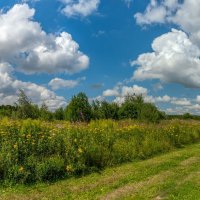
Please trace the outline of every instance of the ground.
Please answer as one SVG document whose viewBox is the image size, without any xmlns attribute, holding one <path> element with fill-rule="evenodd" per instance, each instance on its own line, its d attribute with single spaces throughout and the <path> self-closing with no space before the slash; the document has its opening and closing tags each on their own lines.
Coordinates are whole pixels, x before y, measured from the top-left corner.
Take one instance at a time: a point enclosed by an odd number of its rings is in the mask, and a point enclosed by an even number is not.
<svg viewBox="0 0 200 200">
<path fill-rule="evenodd" d="M 137 161 L 116 167 L 106 169 L 100 173 L 94 173 L 85 177 L 68 179 L 51 184 L 39 184 L 32 186 L 17 186 L 8 188 L 0 188 L 0 200 L 65 200 L 69 199 L 80 200 L 90 200 L 98 199 L 102 200 L 123 199 L 127 199 L 144 200 L 148 199 L 157 200 L 165 199 L 176 200 L 200 200 L 200 144 L 196 144 L 177 150 L 173 151 L 167 154 L 158 156 L 148 160 L 142 161 Z"/>
</svg>

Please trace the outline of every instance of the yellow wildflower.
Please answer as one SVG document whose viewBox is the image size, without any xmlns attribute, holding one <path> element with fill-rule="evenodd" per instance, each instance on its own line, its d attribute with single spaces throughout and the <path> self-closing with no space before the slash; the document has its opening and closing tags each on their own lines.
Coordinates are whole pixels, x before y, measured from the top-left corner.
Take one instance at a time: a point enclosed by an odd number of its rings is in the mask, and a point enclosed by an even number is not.
<svg viewBox="0 0 200 200">
<path fill-rule="evenodd" d="M 80 154 L 84 152 L 83 151 L 81 148 L 78 148 L 78 151 Z"/>
<path fill-rule="evenodd" d="M 24 168 L 21 166 L 19 169 L 20 172 L 24 171 Z"/>
<path fill-rule="evenodd" d="M 66 171 L 69 172 L 73 172 L 73 169 L 71 165 L 67 165 L 66 167 Z"/>
</svg>

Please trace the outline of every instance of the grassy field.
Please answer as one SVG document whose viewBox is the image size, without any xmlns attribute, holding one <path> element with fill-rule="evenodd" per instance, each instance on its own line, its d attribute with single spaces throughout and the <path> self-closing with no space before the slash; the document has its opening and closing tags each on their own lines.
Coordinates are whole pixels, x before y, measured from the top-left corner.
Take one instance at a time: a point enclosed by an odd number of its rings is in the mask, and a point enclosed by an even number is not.
<svg viewBox="0 0 200 200">
<path fill-rule="evenodd" d="M 82 200 L 91 199 L 91 200 L 98 199 L 137 199 L 135 200 L 150 199 L 158 200 L 162 199 L 185 200 L 200 200 L 200 144 L 194 144 L 183 149 L 180 149 L 167 154 L 143 161 L 138 161 L 112 168 L 108 168 L 101 173 L 96 173 L 80 178 L 73 178 L 50 184 L 40 184 L 29 187 L 25 186 L 16 186 L 12 188 L 0 188 L 0 200 L 51 200 L 84 199 Z"/>
<path fill-rule="evenodd" d="M 0 121 L 0 184 L 34 184 L 40 182 L 53 182 L 56 180 L 66 179 L 73 176 L 75 177 L 101 171 L 106 168 L 120 165 L 124 163 L 133 162 L 136 160 L 142 160 L 183 147 L 200 141 L 200 123 L 197 121 L 182 121 L 178 120 L 164 121 L 159 124 L 140 123 L 136 121 L 117 121 L 107 120 L 93 121 L 88 124 L 79 124 L 81 123 L 71 124 L 68 122 L 45 122 L 38 120 L 13 121 L 5 120 Z"/>
</svg>

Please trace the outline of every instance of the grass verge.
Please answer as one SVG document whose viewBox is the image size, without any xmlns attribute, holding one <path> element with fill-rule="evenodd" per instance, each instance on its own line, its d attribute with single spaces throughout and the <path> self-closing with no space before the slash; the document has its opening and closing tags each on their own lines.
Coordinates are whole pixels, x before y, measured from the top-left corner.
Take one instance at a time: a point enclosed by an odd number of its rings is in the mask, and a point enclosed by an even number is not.
<svg viewBox="0 0 200 200">
<path fill-rule="evenodd" d="M 195 200 L 200 199 L 200 167 L 199 169 L 200 161 L 200 144 L 195 144 L 182 149 L 177 150 L 170 153 L 153 158 L 148 160 L 135 162 L 107 169 L 100 173 L 96 173 L 80 178 L 73 178 L 50 184 L 39 184 L 29 187 L 20 185 L 9 188 L 0 188 L 0 200 L 63 200 L 72 199 L 77 200 L 112 199 L 134 199 L 138 200 L 153 199 L 158 200 L 162 199 L 179 200 Z"/>
</svg>

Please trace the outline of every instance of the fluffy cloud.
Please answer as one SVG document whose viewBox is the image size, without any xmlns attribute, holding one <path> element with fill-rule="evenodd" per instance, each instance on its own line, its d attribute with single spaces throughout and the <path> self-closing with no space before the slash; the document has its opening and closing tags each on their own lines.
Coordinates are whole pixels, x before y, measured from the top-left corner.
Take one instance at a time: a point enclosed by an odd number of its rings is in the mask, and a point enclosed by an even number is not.
<svg viewBox="0 0 200 200">
<path fill-rule="evenodd" d="M 196 102 L 200 103 L 200 96 L 199 94 L 196 98 Z"/>
<path fill-rule="evenodd" d="M 17 4 L 5 13 L 0 12 L 0 61 L 9 63 L 14 66 L 19 70 L 26 73 L 34 73 L 45 72 L 49 73 L 60 72 L 73 73 L 78 72 L 87 68 L 89 64 L 89 58 L 81 52 L 79 50 L 79 45 L 73 40 L 71 35 L 67 32 L 63 32 L 58 36 L 51 34 L 47 34 L 42 28 L 38 22 L 33 21 L 35 10 L 30 8 L 27 4 Z"/>
<path fill-rule="evenodd" d="M 87 78 L 84 77 L 80 78 L 76 80 L 66 80 L 58 78 L 55 78 L 50 81 L 48 85 L 54 90 L 57 90 L 63 88 L 69 88 L 67 89 L 73 88 L 79 85 L 80 82 L 86 79 Z"/>
<path fill-rule="evenodd" d="M 170 96 L 166 95 L 162 96 L 154 97 L 151 96 L 152 102 L 157 103 L 161 103 L 159 102 L 165 103 L 170 102 L 172 98 Z M 147 96 L 147 100 L 148 102 L 148 98 Z"/>
<path fill-rule="evenodd" d="M 126 86 L 119 84 L 112 89 L 108 89 L 103 92 L 103 97 L 115 97 L 114 102 L 118 103 L 119 104 L 123 103 L 125 99 L 126 96 L 129 95 L 141 95 L 145 98 L 147 96 L 148 90 L 145 88 L 141 87 L 137 85 L 134 85 L 131 87 Z"/>
<path fill-rule="evenodd" d="M 189 34 L 192 41 L 198 43 L 200 46 L 200 15 L 199 8 L 200 0 L 186 0 L 182 1 L 174 0 L 163 0 L 159 2 L 155 0 L 151 0 L 151 1 L 144 12 L 145 13 L 136 13 L 134 16 L 138 25 L 146 25 L 154 23 L 172 23 L 178 25 L 181 29 Z"/>
<path fill-rule="evenodd" d="M 141 95 L 146 96 L 147 94 L 147 89 L 136 85 L 133 85 L 132 87 L 117 85 L 119 86 L 114 87 L 113 89 L 109 89 L 104 91 L 103 94 L 104 97 L 124 97 L 128 95 Z"/>
<path fill-rule="evenodd" d="M 86 17 L 90 15 L 96 11 L 97 10 L 100 3 L 100 0 L 77 0 L 79 1 L 71 0 L 60 0 L 65 6 L 62 10 L 63 14 L 67 16 L 68 17 L 75 17 L 79 16 L 82 17 Z"/>
<path fill-rule="evenodd" d="M 199 58 L 200 54 L 200 50 L 198 46 L 194 45 L 188 37 L 187 34 L 182 31 L 179 31 L 173 28 L 172 31 L 161 36 L 157 38 L 153 41 L 152 45 L 153 53 L 145 53 L 140 55 L 137 59 L 130 64 L 139 66 L 134 73 L 133 79 L 139 80 L 152 79 L 158 79 L 165 82 L 178 83 L 183 85 L 187 87 L 200 88 L 200 60 Z"/>
<path fill-rule="evenodd" d="M 192 105 L 190 101 L 186 98 L 183 98 L 179 99 L 175 99 L 171 101 L 171 103 L 176 105 L 183 106 L 188 106 Z"/>
<path fill-rule="evenodd" d="M 159 23 L 164 23 L 167 13 L 167 7 L 163 5 L 165 4 L 160 5 L 156 0 L 151 0 L 150 4 L 147 7 L 144 13 L 136 13 L 134 16 L 136 20 L 137 24 L 144 25 L 144 24 Z"/>
<path fill-rule="evenodd" d="M 142 25 L 156 23 L 163 23 L 167 22 L 172 21 L 172 17 L 175 16 L 177 11 L 180 10 L 180 5 L 178 2 L 178 0 L 163 0 L 159 2 L 156 0 L 151 0 L 146 9 L 144 12 L 145 13 L 136 13 L 134 16 L 135 19 L 137 24 Z M 187 0 L 189 1 L 191 0 Z"/>
<path fill-rule="evenodd" d="M 179 106 L 172 108 L 168 108 L 164 111 L 166 111 L 166 113 L 171 114 L 179 114 L 190 113 L 195 115 L 199 115 L 200 113 L 200 105 L 198 104 L 190 104 L 192 105 L 184 106 Z"/>
<path fill-rule="evenodd" d="M 103 96 L 105 97 L 109 97 L 118 96 L 120 95 L 118 89 L 116 88 L 112 89 L 108 89 L 103 92 Z"/>
<path fill-rule="evenodd" d="M 17 101 L 19 88 L 20 89 L 24 90 L 28 97 L 30 97 L 35 104 L 36 102 L 39 106 L 43 103 L 44 103 L 50 108 L 48 109 L 54 110 L 59 107 L 62 107 L 66 105 L 66 101 L 64 97 L 58 96 L 53 92 L 42 86 L 29 82 L 23 82 L 14 78 L 12 74 L 13 70 L 14 70 L 12 66 L 7 63 L 0 63 L 0 104 L 13 104 Z"/>
<path fill-rule="evenodd" d="M 145 102 L 152 103 L 159 106 L 164 105 L 170 107 L 163 110 L 164 111 L 169 114 L 183 114 L 187 112 L 194 114 L 199 114 L 200 112 L 200 96 L 197 96 L 196 99 L 189 99 L 185 97 L 182 98 L 178 97 L 171 97 L 167 95 L 161 96 L 154 96 L 150 95 L 148 89 L 137 85 L 134 85 L 131 87 L 126 86 L 120 83 L 116 85 L 113 89 L 109 89 L 104 91 L 102 96 L 98 96 L 97 99 L 102 100 L 106 100 L 106 97 L 114 97 L 113 103 L 114 102 L 120 105 L 125 101 L 125 96 L 129 94 L 130 95 L 136 94 L 137 95 L 141 95 L 141 93 L 143 97 Z M 96 98 L 92 99 L 95 100 L 95 99 Z"/>
<path fill-rule="evenodd" d="M 141 87 L 137 85 L 133 85 L 132 87 L 124 86 L 121 88 L 121 96 L 134 95 L 141 95 L 146 96 L 148 91 L 146 88 Z"/>
</svg>

